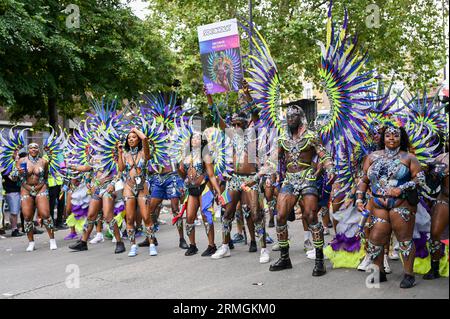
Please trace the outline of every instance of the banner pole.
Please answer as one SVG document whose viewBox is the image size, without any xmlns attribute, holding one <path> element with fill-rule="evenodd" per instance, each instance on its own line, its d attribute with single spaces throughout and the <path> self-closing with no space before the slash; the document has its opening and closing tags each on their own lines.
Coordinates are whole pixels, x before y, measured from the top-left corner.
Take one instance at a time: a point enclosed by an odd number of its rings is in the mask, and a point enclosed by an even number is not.
<svg viewBox="0 0 450 319">
<path fill-rule="evenodd" d="M 248 0 L 249 10 L 249 18 L 250 26 L 249 41 L 249 47 L 250 55 L 252 55 L 252 36 L 253 30 L 252 13 L 252 0 Z"/>
</svg>

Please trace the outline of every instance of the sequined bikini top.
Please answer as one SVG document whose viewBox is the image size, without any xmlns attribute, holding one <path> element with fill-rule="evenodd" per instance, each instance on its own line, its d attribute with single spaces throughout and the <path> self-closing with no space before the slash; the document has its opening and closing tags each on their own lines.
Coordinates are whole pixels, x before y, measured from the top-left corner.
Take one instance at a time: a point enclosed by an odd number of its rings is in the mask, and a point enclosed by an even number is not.
<svg viewBox="0 0 450 319">
<path fill-rule="evenodd" d="M 194 181 L 205 174 L 206 171 L 202 161 L 192 161 L 192 156 L 189 158 L 191 159 L 190 163 L 186 163 L 186 162 L 183 163 L 184 169 L 187 174 L 187 179 L 190 181 Z M 189 173 L 191 167 L 194 171 L 195 169 L 195 174 Z"/>
<path fill-rule="evenodd" d="M 373 161 L 368 170 L 368 177 L 372 186 L 372 192 L 377 194 L 380 189 L 383 191 L 387 189 L 387 188 L 398 187 L 406 183 L 411 180 L 411 174 L 409 168 L 398 158 L 389 158 L 385 156 L 380 156 Z"/>
<path fill-rule="evenodd" d="M 144 158 L 140 158 L 138 162 L 136 164 L 134 157 L 132 156 L 137 156 L 138 152 L 130 152 L 133 162 L 131 165 L 128 161 L 126 161 L 125 166 L 125 176 L 128 177 L 130 176 L 130 173 L 133 168 L 137 170 L 139 168 L 141 173 L 138 175 L 142 175 L 145 174 L 145 170 L 147 165 L 146 161 Z"/>
<path fill-rule="evenodd" d="M 45 173 L 43 168 L 41 167 L 38 168 L 36 173 L 36 169 L 34 166 L 32 169 L 28 169 L 28 164 L 26 161 L 27 165 L 27 177 L 34 176 L 38 177 L 38 181 L 40 185 L 41 184 L 45 183 Z M 27 160 L 33 163 L 36 163 L 40 160 L 33 162 L 35 161 Z"/>
</svg>

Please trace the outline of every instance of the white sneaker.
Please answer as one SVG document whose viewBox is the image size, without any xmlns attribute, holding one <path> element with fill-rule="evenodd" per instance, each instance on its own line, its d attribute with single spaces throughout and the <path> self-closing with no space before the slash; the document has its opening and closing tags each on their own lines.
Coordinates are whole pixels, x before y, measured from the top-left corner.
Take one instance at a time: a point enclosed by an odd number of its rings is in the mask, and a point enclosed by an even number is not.
<svg viewBox="0 0 450 319">
<path fill-rule="evenodd" d="M 160 219 L 157 220 L 158 224 L 165 225 L 168 223 L 164 220 Z"/>
<path fill-rule="evenodd" d="M 30 241 L 26 250 L 28 252 L 34 251 L 35 249 L 35 243 L 36 242 L 32 241 L 31 242 Z"/>
<path fill-rule="evenodd" d="M 96 244 L 99 243 L 104 242 L 104 238 L 103 233 L 97 233 L 93 239 L 88 243 L 92 244 Z M 113 236 L 113 240 L 115 239 Z"/>
<path fill-rule="evenodd" d="M 270 257 L 269 250 L 266 248 L 262 248 L 261 251 L 260 256 L 260 260 L 259 258 L 260 263 L 268 263 L 270 261 Z"/>
<path fill-rule="evenodd" d="M 157 256 L 158 252 L 157 254 L 156 246 L 154 244 L 150 244 L 149 249 L 149 255 L 152 256 Z"/>
<path fill-rule="evenodd" d="M 135 257 L 138 253 L 138 246 L 135 244 L 131 246 L 130 251 L 128 254 L 128 257 Z"/>
<path fill-rule="evenodd" d="M 279 243 L 275 243 L 272 247 L 272 251 L 280 251 L 280 248 Z"/>
<path fill-rule="evenodd" d="M 388 256 L 389 255 L 385 254 L 384 259 L 384 269 L 387 274 L 393 273 L 392 272 L 392 271 L 388 263 Z"/>
<path fill-rule="evenodd" d="M 372 264 L 372 262 L 369 255 L 367 253 L 364 258 L 358 266 L 357 269 L 361 271 L 366 271 L 368 266 L 371 264 Z"/>
<path fill-rule="evenodd" d="M 399 260 L 400 258 L 399 253 L 398 255 L 398 250 L 395 249 L 391 251 L 389 255 L 389 259 L 394 260 Z"/>
<path fill-rule="evenodd" d="M 202 226 L 202 221 L 201 221 L 198 219 L 197 218 L 194 222 L 195 226 Z"/>
<path fill-rule="evenodd" d="M 57 249 L 56 240 L 54 239 L 50 239 L 50 250 L 55 250 Z"/>
<path fill-rule="evenodd" d="M 217 252 L 210 257 L 213 259 L 220 259 L 226 257 L 230 257 L 231 255 L 229 247 L 227 244 L 222 244 L 222 246 L 216 251 Z"/>
<path fill-rule="evenodd" d="M 316 258 L 316 251 L 314 247 L 313 249 L 309 250 L 306 252 L 306 256 L 308 259 L 315 260 Z M 327 260 L 329 259 L 324 253 L 324 259 Z"/>
</svg>

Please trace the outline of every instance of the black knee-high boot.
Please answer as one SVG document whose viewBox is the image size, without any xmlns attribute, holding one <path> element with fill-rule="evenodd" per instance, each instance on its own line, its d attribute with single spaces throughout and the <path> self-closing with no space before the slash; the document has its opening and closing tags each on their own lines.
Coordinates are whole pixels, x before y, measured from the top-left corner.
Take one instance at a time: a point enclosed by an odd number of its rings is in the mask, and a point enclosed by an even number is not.
<svg viewBox="0 0 450 319">
<path fill-rule="evenodd" d="M 429 272 L 423 276 L 423 279 L 426 280 L 431 280 L 435 279 L 440 278 L 439 270 L 440 262 L 438 259 L 437 261 L 431 260 L 431 268 Z"/>
</svg>

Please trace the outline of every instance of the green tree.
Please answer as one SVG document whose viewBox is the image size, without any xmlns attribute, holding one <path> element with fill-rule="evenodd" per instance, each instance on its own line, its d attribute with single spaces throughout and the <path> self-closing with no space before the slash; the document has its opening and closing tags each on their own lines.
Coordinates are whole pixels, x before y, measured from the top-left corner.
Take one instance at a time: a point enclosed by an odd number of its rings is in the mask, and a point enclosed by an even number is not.
<svg viewBox="0 0 450 319">
<path fill-rule="evenodd" d="M 333 1 L 333 18 L 336 23 L 343 23 L 344 7 L 348 9 L 350 34 L 358 33 L 361 48 L 368 49 L 370 58 L 368 67 L 377 69 L 378 73 L 388 80 L 403 80 L 411 90 L 423 86 L 436 79 L 437 71 L 444 67 L 446 54 L 443 35 L 443 17 L 448 16 L 448 8 L 439 1 L 411 0 L 375 0 L 371 3 L 364 0 Z M 300 99 L 302 90 L 301 79 L 307 79 L 319 85 L 318 70 L 320 59 L 320 52 L 317 40 L 325 41 L 326 33 L 326 20 L 329 1 L 301 0 L 254 0 L 253 20 L 267 41 L 278 67 L 282 82 L 282 93 L 288 93 Z M 181 90 L 188 95 L 201 95 L 202 81 L 197 32 L 197 26 L 237 17 L 248 20 L 248 1 L 240 0 L 207 1 L 201 0 L 189 0 L 171 1 L 155 0 L 148 3 L 152 13 L 148 19 L 160 25 L 161 32 L 168 35 L 168 40 L 177 53 L 177 75 L 181 82 Z M 379 9 L 380 18 L 378 26 L 371 23 L 372 8 Z M 243 55 L 249 51 L 247 41 L 243 41 Z M 206 100 L 201 97 L 196 100 L 202 103 Z M 234 101 L 236 94 L 231 94 L 230 99 Z"/>
<path fill-rule="evenodd" d="M 27 115 L 32 115 L 38 118 L 48 118 L 50 124 L 55 125 L 57 112 L 70 118 L 78 115 L 89 104 L 85 103 L 79 104 L 77 100 L 85 98 L 85 92 L 91 92 L 96 96 L 105 95 L 109 97 L 132 98 L 145 91 L 169 88 L 173 82 L 174 61 L 171 52 L 151 21 L 141 21 L 120 1 L 97 1 L 93 0 L 69 1 L 79 7 L 79 27 L 68 27 L 66 23 L 67 15 L 64 11 L 68 3 L 64 1 L 50 0 L 35 0 L 31 1 L 1 0 L 0 11 L 0 103 L 7 106 L 12 118 L 17 119 Z"/>
</svg>

